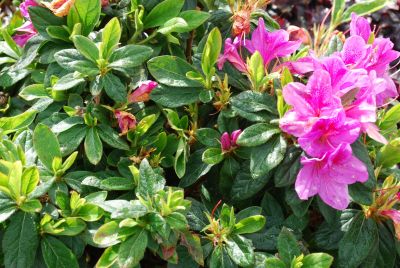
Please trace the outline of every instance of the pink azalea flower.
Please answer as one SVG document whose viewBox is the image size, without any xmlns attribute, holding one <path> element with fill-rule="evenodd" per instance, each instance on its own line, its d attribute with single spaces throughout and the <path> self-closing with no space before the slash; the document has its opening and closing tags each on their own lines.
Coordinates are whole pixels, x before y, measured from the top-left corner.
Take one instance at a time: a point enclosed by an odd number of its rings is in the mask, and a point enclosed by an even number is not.
<svg viewBox="0 0 400 268">
<path fill-rule="evenodd" d="M 325 203 L 336 209 L 341 210 L 346 209 L 350 201 L 348 190 L 348 185 L 357 182 L 364 182 L 368 180 L 368 172 L 366 166 L 358 159 L 352 155 L 352 151 L 350 145 L 346 144 L 341 144 L 333 151 L 325 153 L 321 158 L 310 158 L 302 157 L 301 162 L 303 166 L 298 175 L 295 184 L 295 189 L 300 199 L 305 200 L 313 196 L 318 194 Z"/>
<path fill-rule="evenodd" d="M 135 116 L 130 113 L 123 111 L 117 110 L 113 113 L 116 118 L 118 122 L 119 127 L 121 131 L 121 134 L 119 135 L 124 135 L 128 133 L 130 131 L 128 130 L 134 129 L 136 128 L 136 124 L 137 122 Z"/>
<path fill-rule="evenodd" d="M 289 33 L 284 30 L 279 30 L 272 32 L 268 32 L 265 27 L 264 21 L 261 17 L 258 23 L 258 27 L 252 32 L 251 40 L 246 41 L 245 47 L 252 53 L 258 51 L 261 55 L 263 57 L 264 63 L 266 66 L 274 59 L 280 57 L 284 57 L 289 55 L 296 51 L 300 46 L 302 41 L 289 41 Z"/>
<path fill-rule="evenodd" d="M 109 4 L 109 0 L 101 0 L 101 3 L 102 7 L 108 6 Z"/>
<path fill-rule="evenodd" d="M 236 37 L 232 44 L 232 40 L 229 38 L 225 40 L 224 53 L 219 57 L 218 62 L 218 68 L 220 71 L 223 67 L 223 66 L 226 61 L 230 62 L 236 69 L 243 73 L 247 73 L 247 66 L 245 62 L 243 60 L 238 51 L 238 49 L 240 46 L 240 42 L 238 38 Z"/>
<path fill-rule="evenodd" d="M 224 132 L 221 137 L 221 148 L 223 152 L 227 152 L 230 151 L 235 148 L 238 147 L 237 143 L 236 143 L 238 138 L 242 131 L 241 129 L 233 131 L 229 136 L 229 134 L 228 132 Z"/>
<path fill-rule="evenodd" d="M 148 80 L 141 83 L 139 87 L 131 94 L 128 97 L 128 101 L 132 103 L 137 102 L 144 102 L 149 100 L 150 98 L 150 94 L 154 88 L 158 87 L 158 83 L 153 81 Z"/>
<path fill-rule="evenodd" d="M 326 152 L 334 150 L 341 144 L 344 143 L 350 144 L 356 141 L 359 136 L 360 130 L 360 124 L 356 120 L 346 119 L 345 112 L 341 109 L 337 109 L 332 115 L 332 117 L 324 117 L 317 120 L 309 132 L 298 139 L 298 142 L 304 151 L 309 155 L 315 157 L 322 157 Z"/>
<path fill-rule="evenodd" d="M 37 34 L 37 32 L 32 23 L 33 22 L 27 21 L 20 27 L 15 30 L 23 34 L 18 34 L 13 36 L 13 40 L 17 43 L 18 46 L 23 47 L 24 47 L 27 41 Z"/>
<path fill-rule="evenodd" d="M 400 212 L 399 210 L 391 209 L 389 210 L 385 210 L 381 212 L 381 215 L 385 216 L 389 218 L 393 221 L 393 224 L 395 228 L 395 231 L 397 239 L 400 240 Z"/>
<path fill-rule="evenodd" d="M 368 20 L 364 18 L 359 16 L 355 13 L 352 13 L 351 16 L 350 31 L 350 35 L 353 36 L 361 36 L 364 40 L 367 44 L 368 42 L 372 32 Z"/>
<path fill-rule="evenodd" d="M 29 11 L 28 13 L 28 8 L 32 6 L 38 6 L 38 3 L 34 0 L 25 0 L 24 2 L 20 4 L 19 8 L 20 8 L 21 15 L 28 19 L 30 18 Z"/>
<path fill-rule="evenodd" d="M 310 131 L 314 123 L 321 117 L 331 117 L 337 109 L 341 109 L 342 107 L 340 98 L 334 95 L 331 83 L 331 79 L 328 72 L 321 70 L 316 70 L 312 76 L 310 77 L 306 86 L 300 83 L 295 82 L 287 85 L 283 88 L 283 96 L 287 104 L 291 105 L 292 109 L 288 111 L 280 121 L 280 125 L 281 129 L 288 133 L 298 137 L 302 136 Z"/>
</svg>

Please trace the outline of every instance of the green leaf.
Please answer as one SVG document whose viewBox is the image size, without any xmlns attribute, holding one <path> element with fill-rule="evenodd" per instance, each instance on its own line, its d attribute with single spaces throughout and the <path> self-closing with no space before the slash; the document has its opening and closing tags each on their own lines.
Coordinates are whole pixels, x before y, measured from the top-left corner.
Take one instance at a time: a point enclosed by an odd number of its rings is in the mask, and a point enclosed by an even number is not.
<svg viewBox="0 0 400 268">
<path fill-rule="evenodd" d="M 180 33 L 185 32 L 185 31 L 189 26 L 186 21 L 182 18 L 178 17 L 175 17 L 165 22 L 157 31 L 158 32 L 164 35 L 167 35 L 171 33 L 176 32 Z"/>
<path fill-rule="evenodd" d="M 144 253 L 147 247 L 148 239 L 146 230 L 142 229 L 137 229 L 137 231 L 125 241 L 121 243 L 118 254 L 119 255 L 118 259 L 118 263 L 123 267 L 133 267 L 137 265 L 144 256 Z"/>
<path fill-rule="evenodd" d="M 396 258 L 396 252 L 392 249 L 396 248 L 396 242 L 399 242 L 393 239 L 393 234 L 387 226 L 387 224 L 383 223 L 378 223 L 379 235 L 379 247 L 377 256 L 376 261 L 376 267 L 393 267 L 395 266 Z"/>
<path fill-rule="evenodd" d="M 274 175 L 274 181 L 276 187 L 283 187 L 292 185 L 295 181 L 297 177 L 299 171 L 301 167 L 300 158 L 303 151 L 299 148 L 294 146 L 290 146 L 287 151 L 283 160 L 280 165 L 276 169 Z"/>
<path fill-rule="evenodd" d="M 165 184 L 165 179 L 160 175 L 154 172 L 154 171 L 151 167 L 147 159 L 143 159 L 140 165 L 140 177 L 139 184 L 137 188 L 137 192 L 143 197 L 152 196 L 164 188 Z"/>
<path fill-rule="evenodd" d="M 126 46 L 119 48 L 112 52 L 111 56 L 109 60 L 110 64 L 107 66 L 117 70 L 127 68 L 133 68 L 142 65 L 152 55 L 153 51 L 150 47 L 137 45 L 126 45 Z"/>
<path fill-rule="evenodd" d="M 104 190 L 110 191 L 115 190 L 131 190 L 135 188 L 135 185 L 133 180 L 129 178 L 117 177 L 109 177 L 111 178 L 104 179 L 101 181 L 100 188 Z"/>
<path fill-rule="evenodd" d="M 36 30 L 43 36 L 47 38 L 49 38 L 50 37 L 46 31 L 47 27 L 52 26 L 61 26 L 65 23 L 65 19 L 55 16 L 49 9 L 39 6 L 30 6 L 29 9 L 30 18 Z"/>
<path fill-rule="evenodd" d="M 247 169 L 247 172 L 244 168 L 245 165 L 248 169 L 249 164 L 245 162 L 242 166 L 240 170 L 234 179 L 232 186 L 231 193 L 231 198 L 236 201 L 244 200 L 253 196 L 263 188 L 267 184 L 271 177 L 271 172 L 265 175 L 257 178 L 253 178 L 251 173 Z"/>
<path fill-rule="evenodd" d="M 93 76 L 98 74 L 99 70 L 96 64 L 91 61 L 88 60 L 80 54 L 77 50 L 73 49 L 65 49 L 56 53 L 54 56 L 58 64 L 63 68 L 71 72 L 76 71 L 88 76 Z"/>
<path fill-rule="evenodd" d="M 323 268 L 330 268 L 333 261 L 333 257 L 328 254 L 324 253 L 313 253 L 304 257 L 302 261 L 303 265 L 302 268 L 316 268 L 314 267 Z"/>
<path fill-rule="evenodd" d="M 29 101 L 40 98 L 48 97 L 49 95 L 45 88 L 43 84 L 32 84 L 22 88 L 23 89 L 19 92 L 19 96 L 28 101 Z"/>
<path fill-rule="evenodd" d="M 335 24 L 340 23 L 341 17 L 345 8 L 345 0 L 333 0 L 332 4 L 333 8 L 331 18 L 331 24 L 333 25 L 337 25 Z"/>
<path fill-rule="evenodd" d="M 234 233 L 237 234 L 243 234 L 254 233 L 260 230 L 264 227 L 266 220 L 264 216 L 259 215 L 255 215 L 243 219 L 241 220 L 237 223 L 235 225 Z"/>
<path fill-rule="evenodd" d="M 178 212 L 174 212 L 165 217 L 166 222 L 170 225 L 172 229 L 183 231 L 187 229 L 188 227 L 188 223 L 185 216 L 182 214 Z"/>
<path fill-rule="evenodd" d="M 1 128 L 3 134 L 6 135 L 14 132 L 27 127 L 33 122 L 37 113 L 35 110 L 28 110 L 18 115 L 11 117 L 4 117 L 0 118 L 0 130 Z"/>
<path fill-rule="evenodd" d="M 286 150 L 286 142 L 284 138 L 280 135 L 276 135 L 275 137 L 271 139 L 265 144 L 261 146 L 253 148 L 250 159 L 250 168 L 253 178 L 257 178 L 264 175 L 268 173 L 274 168 L 280 164 L 284 158 Z"/>
<path fill-rule="evenodd" d="M 71 73 L 62 77 L 54 84 L 53 89 L 53 90 L 58 91 L 62 91 L 70 89 L 75 87 L 85 82 L 85 80 L 79 76 L 77 77 L 76 73 Z"/>
<path fill-rule="evenodd" d="M 16 205 L 14 201 L 9 198 L 11 197 L 6 196 L 4 193 L 0 192 L 0 223 L 4 222 L 5 221 L 14 214 L 14 213 L 17 209 Z"/>
<path fill-rule="evenodd" d="M 77 148 L 81 143 L 82 142 L 86 135 L 87 129 L 89 127 L 85 127 L 79 124 L 78 124 L 59 134 L 58 137 L 59 142 L 61 147 L 61 151 L 63 155 L 64 156 L 68 155 L 77 149 Z"/>
<path fill-rule="evenodd" d="M 18 212 L 12 217 L 10 222 L 5 231 L 2 243 L 2 248 L 4 255 L 4 263 L 5 267 L 16 267 L 14 268 L 23 267 L 34 267 L 36 252 L 39 242 L 38 228 L 33 214 L 28 213 Z"/>
<path fill-rule="evenodd" d="M 99 136 L 97 132 L 97 128 L 92 127 L 87 129 L 84 145 L 86 155 L 89 160 L 93 165 L 97 165 L 101 159 L 102 158 L 103 148 L 102 143 Z"/>
<path fill-rule="evenodd" d="M 80 53 L 89 60 L 95 63 L 96 63 L 99 58 L 99 51 L 96 45 L 93 41 L 86 37 L 84 36 L 76 35 L 73 37 L 73 41 L 75 46 Z"/>
<path fill-rule="evenodd" d="M 33 144 L 36 152 L 40 160 L 47 169 L 51 171 L 53 169 L 52 164 L 54 159 L 57 158 L 61 159 L 62 157 L 59 143 L 55 135 L 48 126 L 42 124 L 38 124 L 35 129 L 33 136 Z"/>
<path fill-rule="evenodd" d="M 280 129 L 276 127 L 266 123 L 259 123 L 251 126 L 245 129 L 240 135 L 237 141 L 237 144 L 241 146 L 258 146 L 263 144 L 269 140 L 273 135 L 280 133 Z"/>
<path fill-rule="evenodd" d="M 202 161 L 207 164 L 212 165 L 214 165 L 220 163 L 224 158 L 221 148 L 207 148 L 209 149 L 205 150 L 202 156 Z"/>
<path fill-rule="evenodd" d="M 39 182 L 39 172 L 37 168 L 38 167 L 31 167 L 27 168 L 23 171 L 21 179 L 21 194 L 25 196 L 29 195 L 36 187 Z"/>
<path fill-rule="evenodd" d="M 190 156 L 187 164 L 186 169 L 190 171 L 185 174 L 179 183 L 179 187 L 183 187 L 184 188 L 188 187 L 192 185 L 202 176 L 209 172 L 212 166 L 212 165 L 207 164 L 202 161 L 202 155 L 204 151 L 205 150 L 198 150 L 193 153 Z"/>
<path fill-rule="evenodd" d="M 109 221 L 101 226 L 96 232 L 94 235 L 93 239 L 96 244 L 103 246 L 111 246 L 119 243 L 120 241 L 119 237 L 118 232 L 120 228 L 118 222 L 114 221 Z"/>
<path fill-rule="evenodd" d="M 164 55 L 156 57 L 148 61 L 148 67 L 151 74 L 157 81 L 163 84 L 174 87 L 203 87 L 202 83 L 190 79 L 186 77 L 186 73 L 193 71 L 197 71 L 191 65 L 184 60 L 180 58 L 173 56 Z"/>
<path fill-rule="evenodd" d="M 196 131 L 196 137 L 197 141 L 206 146 L 211 147 L 219 147 L 220 145 L 220 138 L 221 134 L 217 131 L 215 129 L 209 128 L 201 128 Z"/>
<path fill-rule="evenodd" d="M 178 177 L 178 178 L 182 178 L 185 175 L 186 171 L 187 151 L 187 144 L 184 138 L 181 138 L 179 141 L 177 149 L 175 156 L 174 167 L 174 169 Z"/>
<path fill-rule="evenodd" d="M 72 6 L 68 15 L 68 25 L 71 31 L 75 24 L 81 23 L 82 35 L 87 36 L 95 27 L 99 20 L 101 12 L 101 1 L 97 0 L 75 0 L 74 5 Z"/>
<path fill-rule="evenodd" d="M 291 262 L 293 258 L 300 255 L 301 253 L 298 243 L 296 238 L 290 230 L 285 227 L 283 227 L 279 235 L 277 243 L 277 246 L 279 253 L 280 258 L 287 264 L 285 265 L 290 265 Z"/>
<path fill-rule="evenodd" d="M 346 22 L 350 20 L 351 18 L 351 13 L 355 13 L 360 16 L 363 16 L 377 11 L 383 8 L 387 5 L 388 1 L 386 0 L 367 0 L 354 4 L 345 10 L 341 19 L 341 22 Z"/>
<path fill-rule="evenodd" d="M 73 253 L 66 245 L 56 238 L 51 236 L 44 236 L 41 241 L 41 249 L 45 263 L 46 263 L 47 267 L 72 268 L 79 268 L 78 261 Z"/>
<path fill-rule="evenodd" d="M 101 53 L 103 59 L 108 59 L 112 52 L 118 45 L 119 41 L 121 37 L 121 32 L 122 32 L 120 24 L 117 17 L 114 17 L 107 23 L 103 30 L 102 35 L 102 42 L 100 46 Z"/>
<path fill-rule="evenodd" d="M 104 124 L 101 124 L 97 126 L 98 133 L 101 139 L 111 147 L 123 150 L 129 150 L 129 146 L 126 141 L 119 136 L 117 132 L 113 130 L 114 129 L 109 126 Z"/>
<path fill-rule="evenodd" d="M 186 32 L 190 31 L 197 28 L 202 25 L 207 21 L 210 16 L 210 14 L 209 13 L 196 10 L 188 10 L 181 12 L 179 15 L 179 17 L 184 19 L 188 25 L 184 30 Z"/>
<path fill-rule="evenodd" d="M 345 267 L 352 268 L 358 267 L 368 256 L 369 252 L 374 245 L 378 242 L 378 229 L 376 224 L 373 219 L 366 219 L 363 212 L 359 212 L 357 216 L 351 221 L 349 229 L 345 234 L 339 245 L 339 256 L 338 258 L 339 264 Z"/>
<path fill-rule="evenodd" d="M 152 28 L 155 27 L 163 25 L 165 21 L 167 21 L 177 16 L 182 8 L 184 3 L 184 0 L 165 0 L 155 6 L 145 18 L 143 23 L 144 25 L 144 29 Z"/>
<path fill-rule="evenodd" d="M 367 182 L 363 183 L 358 182 L 349 186 L 349 193 L 352 200 L 357 203 L 365 205 L 370 205 L 373 201 L 373 191 L 376 185 L 376 180 L 374 172 L 374 168 L 371 161 L 369 156 L 368 151 L 365 146 L 361 141 L 357 141 L 351 145 L 354 155 L 366 165 L 368 171 L 369 177 Z"/>
<path fill-rule="evenodd" d="M 393 127 L 396 127 L 397 123 L 399 123 L 400 121 L 400 104 L 398 104 L 394 106 L 385 113 L 383 118 L 380 122 L 379 124 L 379 128 L 382 130 L 387 130 Z"/>
<path fill-rule="evenodd" d="M 40 201 L 36 199 L 32 199 L 30 200 L 24 201 L 20 206 L 19 208 L 23 211 L 29 213 L 31 213 L 40 212 L 42 208 L 42 205 Z"/>
<path fill-rule="evenodd" d="M 153 89 L 150 96 L 152 100 L 165 107 L 170 108 L 174 108 L 179 107 L 197 102 L 199 99 L 199 95 L 202 90 L 201 88 L 170 87 L 165 85 L 160 84 L 157 88 Z"/>
<path fill-rule="evenodd" d="M 114 245 L 116 246 L 109 247 L 105 250 L 97 262 L 96 265 L 97 268 L 105 268 L 112 267 L 112 265 L 116 263 L 118 258 L 119 245 Z"/>
<path fill-rule="evenodd" d="M 227 241 L 226 242 L 226 249 L 228 254 L 234 262 L 238 265 L 243 266 L 245 267 L 250 266 L 254 263 L 255 259 L 255 257 L 252 245 L 251 240 L 245 238 L 239 235 L 231 235 Z"/>
<path fill-rule="evenodd" d="M 201 62 L 202 69 L 205 75 L 209 77 L 212 76 L 215 71 L 215 67 L 214 66 L 217 61 L 221 51 L 222 45 L 222 39 L 221 34 L 217 27 L 210 32 L 203 50 Z"/>
<path fill-rule="evenodd" d="M 396 138 L 387 144 L 380 148 L 381 149 L 377 152 L 376 161 L 376 166 L 381 166 L 385 168 L 389 168 L 399 163 L 400 163 L 400 138 Z"/>
<path fill-rule="evenodd" d="M 233 263 L 232 259 L 231 259 L 226 250 L 225 247 L 217 246 L 219 247 L 215 247 L 212 253 L 210 260 L 210 268 L 235 268 L 237 267 L 235 263 Z"/>
<path fill-rule="evenodd" d="M 88 203 L 87 203 L 80 207 L 78 212 L 75 216 L 80 218 L 87 222 L 93 222 L 99 220 L 102 216 L 104 212 L 101 208 L 96 205 Z"/>
<path fill-rule="evenodd" d="M 285 268 L 287 267 L 285 263 L 279 259 L 277 258 L 267 258 L 265 263 L 266 265 L 265 267 L 281 268 Z"/>
<path fill-rule="evenodd" d="M 118 77 L 111 73 L 107 73 L 102 79 L 104 87 L 105 90 L 108 96 L 116 102 L 124 102 L 127 100 L 127 96 L 126 87 L 121 81 Z"/>
</svg>

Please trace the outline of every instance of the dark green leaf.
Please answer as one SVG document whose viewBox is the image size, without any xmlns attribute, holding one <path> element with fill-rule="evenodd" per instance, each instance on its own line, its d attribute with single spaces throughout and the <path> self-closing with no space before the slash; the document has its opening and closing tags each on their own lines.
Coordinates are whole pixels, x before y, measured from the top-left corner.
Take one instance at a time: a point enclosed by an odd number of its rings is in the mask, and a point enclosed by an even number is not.
<svg viewBox="0 0 400 268">
<path fill-rule="evenodd" d="M 52 165 L 54 157 L 61 159 L 61 152 L 59 143 L 57 138 L 47 125 L 39 124 L 35 129 L 33 137 L 33 144 L 36 152 L 40 160 L 45 166 L 49 170 L 53 170 Z"/>
<path fill-rule="evenodd" d="M 99 72 L 99 70 L 96 64 L 88 60 L 80 54 L 77 50 L 73 49 L 65 49 L 56 53 L 54 56 L 58 64 L 63 68 L 71 72 L 76 71 L 89 76 L 97 75 Z"/>
<path fill-rule="evenodd" d="M 258 146 L 263 144 L 269 140 L 273 135 L 280 133 L 280 129 L 276 127 L 266 123 L 258 123 L 260 124 L 255 124 L 245 129 L 240 135 L 237 141 L 237 144 L 243 146 Z"/>
<path fill-rule="evenodd" d="M 122 243 L 121 243 L 118 254 L 118 263 L 123 267 L 135 267 L 140 261 L 144 256 L 145 251 L 148 243 L 147 232 L 143 229 L 137 229 L 137 232 L 135 233 Z"/>
<path fill-rule="evenodd" d="M 71 268 L 79 268 L 78 262 L 75 256 L 71 250 L 63 243 L 55 237 L 49 236 L 44 236 L 41 241 L 41 249 L 45 263 L 46 263 L 47 267 Z"/>
<path fill-rule="evenodd" d="M 249 240 L 239 235 L 231 235 L 227 241 L 226 244 L 227 244 L 226 249 L 228 254 L 235 263 L 241 266 L 249 266 L 253 264 L 255 260 L 254 252 L 252 247 L 251 240 Z"/>
<path fill-rule="evenodd" d="M 97 129 L 93 127 L 87 129 L 84 145 L 86 155 L 90 162 L 94 165 L 98 164 L 102 157 L 103 149 L 102 143 L 99 136 L 97 132 Z"/>
<path fill-rule="evenodd" d="M 293 258 L 299 256 L 301 253 L 298 243 L 296 238 L 290 230 L 285 227 L 283 227 L 280 234 L 279 235 L 277 245 L 279 253 L 280 258 L 285 262 L 287 266 L 290 265 L 291 262 Z"/>
<path fill-rule="evenodd" d="M 145 17 L 144 23 L 145 29 L 163 25 L 165 21 L 167 21 L 177 16 L 182 8 L 184 3 L 184 0 L 165 0 L 160 3 L 151 10 L 149 14 Z"/>
<path fill-rule="evenodd" d="M 121 81 L 118 77 L 111 73 L 109 73 L 103 77 L 102 80 L 104 88 L 108 96 L 116 102 L 125 102 L 127 98 L 127 91 L 126 87 Z"/>
<path fill-rule="evenodd" d="M 101 5 L 99 0 L 75 0 L 74 5 L 72 6 L 68 15 L 68 24 L 71 30 L 76 23 L 81 23 L 82 29 L 82 33 L 85 37 L 92 31 L 98 22 L 100 17 L 101 11 Z"/>
<path fill-rule="evenodd" d="M 201 88 L 189 88 L 175 87 L 171 87 L 164 85 L 160 85 L 151 92 L 151 99 L 161 105 L 168 108 L 174 108 L 179 107 L 197 102 L 199 99 L 199 95 L 202 90 Z"/>
</svg>

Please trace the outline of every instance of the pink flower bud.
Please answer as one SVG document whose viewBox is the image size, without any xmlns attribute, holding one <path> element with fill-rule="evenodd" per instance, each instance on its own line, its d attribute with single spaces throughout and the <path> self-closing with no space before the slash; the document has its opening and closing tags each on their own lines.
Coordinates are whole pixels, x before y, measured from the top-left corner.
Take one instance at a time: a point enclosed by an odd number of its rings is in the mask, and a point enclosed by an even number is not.
<svg viewBox="0 0 400 268">
<path fill-rule="evenodd" d="M 231 144 L 233 147 L 237 147 L 237 144 L 236 143 L 239 136 L 242 132 L 242 130 L 238 129 L 240 130 L 236 130 L 231 133 Z"/>
<path fill-rule="evenodd" d="M 156 82 L 148 80 L 149 81 L 142 82 L 138 88 L 131 94 L 129 95 L 128 100 L 131 103 L 140 102 L 144 102 L 149 100 L 151 91 L 159 85 Z"/>
<path fill-rule="evenodd" d="M 229 134 L 230 133 L 226 132 L 222 134 L 221 139 L 221 147 L 222 151 L 229 151 L 231 147 L 231 143 Z"/>
</svg>

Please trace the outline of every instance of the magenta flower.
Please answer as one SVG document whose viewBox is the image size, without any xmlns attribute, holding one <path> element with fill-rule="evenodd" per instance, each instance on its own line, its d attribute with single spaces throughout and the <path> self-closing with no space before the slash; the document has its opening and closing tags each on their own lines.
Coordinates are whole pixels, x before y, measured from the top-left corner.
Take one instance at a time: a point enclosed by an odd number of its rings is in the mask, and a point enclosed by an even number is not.
<svg viewBox="0 0 400 268">
<path fill-rule="evenodd" d="M 241 129 L 233 131 L 229 136 L 229 134 L 228 132 L 224 132 L 221 137 L 221 148 L 223 152 L 228 152 L 237 147 L 238 147 L 237 143 L 236 143 L 239 136 L 241 134 L 242 130 L 239 130 Z"/>
<path fill-rule="evenodd" d="M 368 178 L 368 172 L 366 167 L 360 160 L 353 156 L 350 145 L 346 144 L 341 144 L 334 151 L 325 153 L 321 158 L 310 158 L 302 157 L 301 162 L 303 166 L 298 175 L 295 184 L 295 189 L 300 199 L 305 200 L 313 196 L 318 194 L 325 203 L 336 209 L 341 210 L 346 209 L 350 201 L 348 190 L 348 185 L 357 182 L 365 182 Z"/>
<path fill-rule="evenodd" d="M 20 7 L 20 11 L 22 15 L 22 16 L 28 19 L 30 19 L 30 14 L 29 16 L 28 8 L 32 6 L 38 6 L 39 4 L 34 0 L 25 0 L 24 2 L 20 4 L 19 9 Z"/>
<path fill-rule="evenodd" d="M 340 98 L 334 95 L 331 85 L 331 79 L 328 72 L 321 70 L 316 70 L 309 80 L 306 86 L 297 82 L 286 85 L 283 89 L 283 96 L 286 102 L 293 107 L 288 111 L 280 121 L 280 128 L 286 132 L 295 136 L 300 137 L 309 132 L 316 121 L 322 117 L 330 117 L 336 113 L 335 111 L 342 108 L 341 102 Z"/>
<path fill-rule="evenodd" d="M 264 21 L 261 17 L 258 23 L 258 27 L 252 32 L 251 40 L 246 41 L 245 47 L 252 53 L 258 51 L 261 55 L 263 59 L 266 66 L 274 59 L 280 57 L 284 57 L 289 55 L 296 51 L 301 45 L 302 41 L 289 41 L 289 33 L 284 30 L 279 30 L 272 32 L 268 32 L 265 27 Z"/>
<path fill-rule="evenodd" d="M 350 31 L 350 35 L 353 36 L 359 36 L 363 38 L 366 43 L 368 43 L 370 37 L 372 32 L 368 20 L 364 18 L 359 16 L 355 13 L 353 12 L 351 15 Z"/>
<path fill-rule="evenodd" d="M 309 155 L 315 157 L 322 157 L 326 152 L 335 150 L 341 143 L 352 144 L 359 137 L 360 131 L 360 124 L 355 120 L 347 119 L 343 110 L 339 109 L 332 114 L 332 117 L 324 117 L 317 120 L 309 132 L 298 139 L 298 142 L 304 151 Z"/>
<path fill-rule="evenodd" d="M 232 40 L 229 38 L 225 40 L 224 53 L 219 57 L 218 62 L 218 68 L 220 71 L 223 67 L 223 66 L 226 61 L 230 62 L 236 69 L 243 73 L 247 73 L 247 66 L 245 62 L 243 60 L 238 51 L 238 48 L 240 48 L 240 42 L 238 38 L 236 37 L 232 44 Z"/>
<path fill-rule="evenodd" d="M 393 224 L 395 228 L 395 231 L 397 239 L 400 240 L 400 211 L 398 210 L 393 209 L 389 209 L 389 210 L 382 211 L 380 214 L 389 218 L 393 221 Z"/>
<path fill-rule="evenodd" d="M 27 41 L 37 34 L 37 32 L 32 23 L 33 22 L 27 21 L 20 27 L 15 30 L 20 33 L 22 34 L 17 34 L 13 36 L 13 39 L 19 47 L 24 47 Z"/>
<path fill-rule="evenodd" d="M 131 94 L 128 97 L 128 101 L 132 103 L 137 102 L 144 102 L 149 100 L 150 98 L 150 94 L 152 91 L 152 90 L 158 86 L 158 83 L 153 81 L 148 80 L 148 81 L 141 82 L 141 83 L 137 89 Z"/>
</svg>

